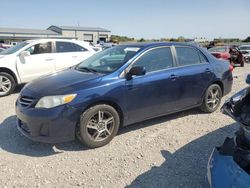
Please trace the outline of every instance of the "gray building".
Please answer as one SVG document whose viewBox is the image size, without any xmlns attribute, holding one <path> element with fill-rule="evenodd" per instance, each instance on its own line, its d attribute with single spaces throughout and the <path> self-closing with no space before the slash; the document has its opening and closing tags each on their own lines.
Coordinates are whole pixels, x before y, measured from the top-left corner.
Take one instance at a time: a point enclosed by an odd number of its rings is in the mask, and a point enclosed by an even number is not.
<svg viewBox="0 0 250 188">
<path fill-rule="evenodd" d="M 111 35 L 111 31 L 110 31 L 106 29 L 95 27 L 79 27 L 61 26 L 57 26 L 51 25 L 48 29 L 44 30 L 37 29 L 33 29 L 11 28 L 0 28 L 0 41 L 5 43 L 16 42 L 30 39 L 45 38 L 55 38 L 74 39 L 81 40 L 96 43 L 99 41 L 103 41 L 106 42 L 110 40 Z"/>
<path fill-rule="evenodd" d="M 111 31 L 109 30 L 97 27 L 79 27 L 61 26 L 56 26 L 52 25 L 47 29 L 58 33 L 65 37 L 74 38 L 78 40 L 81 40 L 90 42 L 97 43 L 97 41 L 102 41 L 106 42 L 110 40 L 111 35 Z"/>
</svg>

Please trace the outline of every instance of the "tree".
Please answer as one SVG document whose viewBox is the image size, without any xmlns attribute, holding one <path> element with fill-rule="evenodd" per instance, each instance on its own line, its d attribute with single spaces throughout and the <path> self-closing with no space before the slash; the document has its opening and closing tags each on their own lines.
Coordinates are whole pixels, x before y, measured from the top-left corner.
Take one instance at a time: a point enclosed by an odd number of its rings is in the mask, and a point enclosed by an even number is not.
<svg viewBox="0 0 250 188">
<path fill-rule="evenodd" d="M 134 38 L 130 38 L 126 36 L 124 36 L 112 35 L 111 38 L 111 42 L 120 43 L 118 42 L 123 42 L 134 41 Z"/>
<path fill-rule="evenodd" d="M 143 42 L 147 41 L 143 38 L 142 37 L 139 41 L 138 39 L 138 42 Z"/>
<path fill-rule="evenodd" d="M 185 42 L 185 38 L 183 36 L 179 36 L 181 37 L 178 37 L 177 41 L 180 42 Z"/>
<path fill-rule="evenodd" d="M 242 41 L 244 42 L 250 42 L 250 37 L 248 37 L 244 40 Z"/>
</svg>

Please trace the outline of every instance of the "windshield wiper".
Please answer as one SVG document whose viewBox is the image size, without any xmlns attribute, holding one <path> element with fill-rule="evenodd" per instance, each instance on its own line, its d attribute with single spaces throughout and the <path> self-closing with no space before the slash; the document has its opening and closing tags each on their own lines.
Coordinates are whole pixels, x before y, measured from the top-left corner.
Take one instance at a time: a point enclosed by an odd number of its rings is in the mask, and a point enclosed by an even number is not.
<svg viewBox="0 0 250 188">
<path fill-rule="evenodd" d="M 94 69 L 87 67 L 77 67 L 76 69 L 80 71 L 88 72 L 97 73 L 99 72 Z"/>
</svg>

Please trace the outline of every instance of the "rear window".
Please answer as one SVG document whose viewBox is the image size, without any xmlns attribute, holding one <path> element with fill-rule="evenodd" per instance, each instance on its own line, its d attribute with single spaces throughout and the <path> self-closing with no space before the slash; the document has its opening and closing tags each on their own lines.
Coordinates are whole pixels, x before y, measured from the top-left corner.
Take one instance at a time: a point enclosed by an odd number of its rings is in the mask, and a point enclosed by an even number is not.
<svg viewBox="0 0 250 188">
<path fill-rule="evenodd" d="M 60 53 L 69 52 L 79 52 L 88 51 L 83 47 L 74 43 L 68 42 L 56 42 L 56 52 Z"/>
<path fill-rule="evenodd" d="M 211 48 L 207 50 L 210 52 L 226 52 L 227 50 L 227 48 L 225 47 L 217 47 L 215 48 Z"/>
<path fill-rule="evenodd" d="M 195 49 L 191 47 L 175 47 L 177 55 L 177 59 L 178 59 L 179 66 L 185 66 L 190 65 L 199 64 L 201 63 L 200 56 L 199 52 Z"/>
</svg>

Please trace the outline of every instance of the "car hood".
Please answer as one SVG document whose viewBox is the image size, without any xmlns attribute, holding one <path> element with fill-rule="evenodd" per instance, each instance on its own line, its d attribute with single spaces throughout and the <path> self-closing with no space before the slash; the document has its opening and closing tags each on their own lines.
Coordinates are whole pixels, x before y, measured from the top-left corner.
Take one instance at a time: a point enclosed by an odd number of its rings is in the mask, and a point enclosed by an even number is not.
<svg viewBox="0 0 250 188">
<path fill-rule="evenodd" d="M 92 86 L 100 81 L 103 75 L 102 74 L 98 74 L 82 72 L 78 71 L 74 69 L 69 69 L 64 71 L 47 76 L 37 79 L 31 82 L 25 86 L 24 90 L 26 88 L 40 96 L 59 95 L 66 94 L 74 92 L 74 93 L 85 88 L 90 88 L 88 87 Z"/>
</svg>

